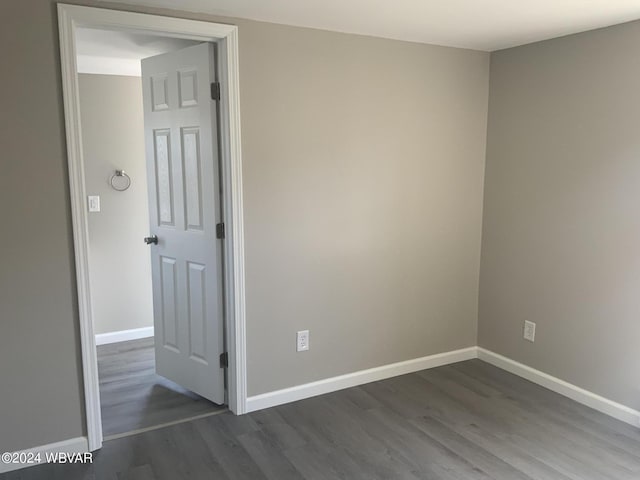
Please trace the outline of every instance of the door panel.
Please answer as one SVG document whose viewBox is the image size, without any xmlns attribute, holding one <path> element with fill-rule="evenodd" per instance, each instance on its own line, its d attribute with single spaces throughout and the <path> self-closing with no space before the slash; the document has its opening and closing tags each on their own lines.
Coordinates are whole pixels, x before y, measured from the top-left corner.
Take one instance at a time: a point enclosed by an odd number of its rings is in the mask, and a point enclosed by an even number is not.
<svg viewBox="0 0 640 480">
<path fill-rule="evenodd" d="M 178 321 L 177 298 L 176 259 L 162 256 L 159 259 L 161 263 L 160 271 L 162 318 L 162 327 L 160 331 L 162 339 L 162 346 L 178 353 L 179 353 L 178 342 Z"/>
<path fill-rule="evenodd" d="M 221 241 L 216 238 L 216 223 L 220 222 L 220 211 L 216 102 L 211 100 L 210 85 L 215 79 L 214 46 L 207 43 L 142 60 L 142 74 L 150 206 L 150 234 L 158 237 L 158 245 L 151 245 L 153 283 L 156 363 L 157 373 L 219 404 L 224 403 L 224 372 L 219 363 L 219 356 L 223 351 L 223 334 Z"/>
<path fill-rule="evenodd" d="M 183 158 L 183 167 L 185 182 L 185 195 L 186 221 L 188 230 L 202 230 L 202 206 L 201 177 L 199 128 L 183 128 L 181 134 L 182 134 Z"/>
<path fill-rule="evenodd" d="M 170 144 L 170 130 L 154 130 L 154 160 L 156 172 L 157 196 L 156 200 L 159 217 L 158 223 L 167 226 L 174 226 L 172 183 L 172 164 Z"/>
<path fill-rule="evenodd" d="M 206 364 L 210 363 L 207 361 L 206 326 L 206 266 L 192 262 L 188 262 L 187 269 L 188 269 L 189 315 L 189 353 L 190 357 Z"/>
</svg>

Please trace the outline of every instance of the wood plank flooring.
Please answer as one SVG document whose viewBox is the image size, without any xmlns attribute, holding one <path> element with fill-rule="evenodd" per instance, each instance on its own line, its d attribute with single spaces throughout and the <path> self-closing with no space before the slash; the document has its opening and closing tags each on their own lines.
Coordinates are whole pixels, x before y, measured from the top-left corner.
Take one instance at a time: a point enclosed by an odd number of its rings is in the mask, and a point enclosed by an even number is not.
<svg viewBox="0 0 640 480">
<path fill-rule="evenodd" d="M 105 437 L 164 424 L 201 415 L 220 411 L 223 407 L 214 404 L 203 398 L 160 376 L 155 373 L 155 355 L 152 337 L 143 339 L 98 346 L 98 363 L 103 431 Z"/>
<path fill-rule="evenodd" d="M 106 479 L 111 480 L 245 479 L 300 480 L 344 479 L 559 480 L 640 480 L 640 430 L 620 422 L 478 360 L 473 360 L 369 384 L 237 417 L 228 412 L 218 415 L 108 442 L 96 453 L 93 465 L 43 465 L 1 476 L 2 480 Z"/>
</svg>

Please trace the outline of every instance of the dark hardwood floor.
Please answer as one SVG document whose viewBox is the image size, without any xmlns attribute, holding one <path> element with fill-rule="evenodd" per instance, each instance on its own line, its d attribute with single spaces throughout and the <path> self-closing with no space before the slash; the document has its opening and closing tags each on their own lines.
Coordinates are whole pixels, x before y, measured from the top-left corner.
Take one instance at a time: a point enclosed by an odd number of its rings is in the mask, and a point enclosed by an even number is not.
<svg viewBox="0 0 640 480">
<path fill-rule="evenodd" d="M 95 454 L 93 465 L 42 465 L 0 476 L 3 480 L 76 479 L 142 480 L 161 479 L 274 479 L 357 479 L 546 480 L 640 480 L 640 430 L 620 422 L 478 360 L 474 360 L 365 385 L 237 417 L 229 412 L 105 443 L 103 449 Z"/>
<path fill-rule="evenodd" d="M 155 373 L 154 338 L 143 339 L 98 346 L 98 363 L 103 431 L 105 437 L 169 423 L 206 414 L 219 412 L 224 409 L 168 380 Z"/>
</svg>

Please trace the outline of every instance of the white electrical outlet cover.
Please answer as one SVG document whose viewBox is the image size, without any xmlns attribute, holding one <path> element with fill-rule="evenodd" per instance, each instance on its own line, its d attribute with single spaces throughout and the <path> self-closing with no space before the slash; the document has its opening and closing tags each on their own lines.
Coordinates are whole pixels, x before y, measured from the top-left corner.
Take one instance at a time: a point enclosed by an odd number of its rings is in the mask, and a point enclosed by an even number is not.
<svg viewBox="0 0 640 480">
<path fill-rule="evenodd" d="M 524 335 L 523 335 L 525 339 L 531 342 L 534 342 L 535 340 L 536 325 L 534 322 L 526 321 L 524 323 Z"/>
<path fill-rule="evenodd" d="M 306 351 L 309 350 L 309 330 L 305 330 L 303 331 L 298 331 L 297 334 L 297 350 L 298 352 L 302 351 Z"/>
</svg>

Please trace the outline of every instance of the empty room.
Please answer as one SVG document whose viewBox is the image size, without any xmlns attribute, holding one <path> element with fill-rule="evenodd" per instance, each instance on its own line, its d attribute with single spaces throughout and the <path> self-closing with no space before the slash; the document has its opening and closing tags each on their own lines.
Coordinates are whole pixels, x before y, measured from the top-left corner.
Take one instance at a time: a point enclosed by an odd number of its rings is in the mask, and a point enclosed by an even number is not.
<svg viewBox="0 0 640 480">
<path fill-rule="evenodd" d="M 3 0 L 0 6 L 4 66 L 0 92 L 1 146 L 0 202 L 3 209 L 0 280 L 0 480 L 53 479 L 252 479 L 640 480 L 640 54 L 640 4 L 636 1 L 399 0 L 395 2 L 258 0 Z"/>
</svg>

